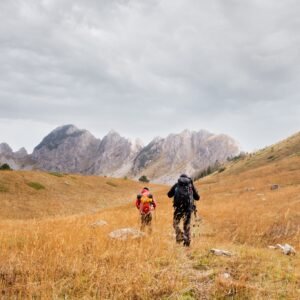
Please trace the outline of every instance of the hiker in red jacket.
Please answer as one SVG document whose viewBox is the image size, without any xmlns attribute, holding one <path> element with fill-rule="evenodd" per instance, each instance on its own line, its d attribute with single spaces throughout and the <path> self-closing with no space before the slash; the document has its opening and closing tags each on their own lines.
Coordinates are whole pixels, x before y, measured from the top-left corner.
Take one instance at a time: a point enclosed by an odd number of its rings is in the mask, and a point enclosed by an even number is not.
<svg viewBox="0 0 300 300">
<path fill-rule="evenodd" d="M 149 229 L 150 234 L 152 230 L 151 224 L 152 220 L 152 211 L 155 210 L 155 209 L 157 205 L 155 200 L 153 196 L 147 187 L 144 187 L 141 192 L 141 193 L 137 195 L 136 204 L 137 209 L 139 209 L 141 216 L 141 230 L 144 230 L 146 225 Z"/>
</svg>

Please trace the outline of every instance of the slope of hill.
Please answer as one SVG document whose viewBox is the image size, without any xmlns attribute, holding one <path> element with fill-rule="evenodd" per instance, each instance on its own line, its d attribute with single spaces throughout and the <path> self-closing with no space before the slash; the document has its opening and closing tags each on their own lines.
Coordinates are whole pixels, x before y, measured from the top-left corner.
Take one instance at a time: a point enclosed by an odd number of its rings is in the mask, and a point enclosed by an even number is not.
<svg viewBox="0 0 300 300">
<path fill-rule="evenodd" d="M 106 177 L 93 176 L 71 175 L 59 173 L 51 173 L 28 171 L 2 171 L 0 174 L 0 196 L 1 202 L 0 219 L 22 219 L 46 217 L 56 215 L 66 215 L 91 212 L 95 212 L 106 207 L 112 207 L 118 205 L 125 204 L 135 199 L 136 195 L 145 184 L 125 179 L 117 179 Z M 162 186 L 149 184 L 155 190 Z"/>
<path fill-rule="evenodd" d="M 239 161 L 229 163 L 224 172 L 211 175 L 196 183 L 202 197 L 198 207 L 202 219 L 193 219 L 191 249 L 186 249 L 175 243 L 172 226 L 172 203 L 166 196 L 167 187 L 157 187 L 155 194 L 158 199 L 158 208 L 153 221 L 153 233 L 140 240 L 116 241 L 110 239 L 108 235 L 112 230 L 127 227 L 139 228 L 139 217 L 136 208 L 131 204 L 101 210 L 96 213 L 25 221 L 13 220 L 0 220 L 0 243 L 1 247 L 0 266 L 2 296 L 9 299 L 13 297 L 101 299 L 300 299 L 300 256 L 286 256 L 278 250 L 269 249 L 268 245 L 289 243 L 299 251 L 300 247 L 300 158 L 298 154 L 299 136 L 294 137 Z M 225 249 L 233 252 L 231 257 L 214 256 L 210 252 L 211 248 Z M 89 225 L 98 220 L 105 220 L 109 224 L 95 229 Z M 279 189 L 271 190 L 271 184 L 279 184 Z M 277 158 L 273 160 L 269 158 L 272 154 Z M 124 181 L 118 181 L 120 189 Z"/>
<path fill-rule="evenodd" d="M 300 246 L 300 197 L 300 134 L 296 134 L 288 139 L 226 165 L 224 171 L 205 178 L 198 183 L 205 195 L 210 200 L 203 205 L 214 205 L 214 210 L 210 212 L 207 218 L 212 220 L 219 231 L 242 242 L 257 243 L 275 243 L 288 240 Z M 224 228 L 224 222 L 228 225 Z"/>
<path fill-rule="evenodd" d="M 272 165 L 274 166 L 285 159 L 291 160 L 289 159 L 294 158 L 300 157 L 300 133 L 298 133 L 278 143 L 265 148 L 258 151 L 235 160 L 231 163 L 226 166 L 227 169 L 225 173 L 230 174 L 238 174 L 242 172 L 251 170 L 257 168 L 261 166 L 267 166 Z"/>
</svg>

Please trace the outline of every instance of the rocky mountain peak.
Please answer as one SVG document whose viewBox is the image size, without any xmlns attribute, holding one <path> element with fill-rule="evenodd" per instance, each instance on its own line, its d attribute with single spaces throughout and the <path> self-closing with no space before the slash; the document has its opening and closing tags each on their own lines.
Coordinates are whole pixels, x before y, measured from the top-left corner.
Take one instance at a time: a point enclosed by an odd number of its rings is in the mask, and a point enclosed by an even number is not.
<svg viewBox="0 0 300 300">
<path fill-rule="evenodd" d="M 144 147 L 144 144 L 142 140 L 138 138 L 133 141 L 129 141 L 131 142 L 131 147 L 132 151 L 137 152 L 140 150 Z"/>
<path fill-rule="evenodd" d="M 51 133 L 47 135 L 37 147 L 35 147 L 34 151 L 36 151 L 42 148 L 46 147 L 50 151 L 55 149 L 64 142 L 64 140 L 71 137 L 71 138 L 75 138 L 84 134 L 88 131 L 84 130 L 79 130 L 76 126 L 72 125 L 66 125 L 55 128 Z"/>
<path fill-rule="evenodd" d="M 27 150 L 23 147 L 21 148 L 17 151 L 15 152 L 15 156 L 19 158 L 25 158 L 28 154 Z"/>
<path fill-rule="evenodd" d="M 145 146 L 140 139 L 133 140 L 123 137 L 117 132 L 112 130 L 101 140 L 94 137 L 89 131 L 80 129 L 71 124 L 58 127 L 48 134 L 34 150 L 32 155 L 28 155 L 24 147 L 15 153 L 6 143 L 0 144 L 0 161 L 9 163 L 15 168 L 32 168 L 50 171 L 103 175 L 118 177 L 127 176 L 137 178 L 142 175 L 146 175 L 151 181 L 163 183 L 172 183 L 182 172 L 191 175 L 208 167 L 218 161 L 223 163 L 228 157 L 236 155 L 239 151 L 239 145 L 231 138 L 223 134 L 216 135 L 204 130 L 196 131 L 185 130 L 176 134 L 171 134 L 164 138 L 157 137 Z"/>
<path fill-rule="evenodd" d="M 9 155 L 7 154 L 12 154 L 13 152 L 12 148 L 6 143 L 1 143 L 0 146 L 0 154 Z"/>
</svg>

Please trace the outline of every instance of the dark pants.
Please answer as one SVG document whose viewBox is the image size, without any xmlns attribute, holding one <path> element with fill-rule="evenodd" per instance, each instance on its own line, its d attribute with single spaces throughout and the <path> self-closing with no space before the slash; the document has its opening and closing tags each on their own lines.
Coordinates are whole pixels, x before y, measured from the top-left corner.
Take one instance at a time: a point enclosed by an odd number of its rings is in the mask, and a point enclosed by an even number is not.
<svg viewBox="0 0 300 300">
<path fill-rule="evenodd" d="M 191 238 L 190 229 L 191 216 L 192 212 L 190 210 L 188 211 L 183 211 L 176 209 L 175 209 L 174 213 L 173 222 L 173 226 L 175 230 L 176 236 L 176 241 L 179 243 L 183 241 L 185 246 L 189 246 Z M 183 233 L 179 225 L 182 218 L 183 220 Z"/>
<path fill-rule="evenodd" d="M 149 227 L 149 232 L 153 231 L 152 230 L 151 224 L 152 222 L 152 214 L 150 213 L 146 214 L 141 214 L 141 231 L 143 231 L 147 225 L 148 229 Z"/>
</svg>

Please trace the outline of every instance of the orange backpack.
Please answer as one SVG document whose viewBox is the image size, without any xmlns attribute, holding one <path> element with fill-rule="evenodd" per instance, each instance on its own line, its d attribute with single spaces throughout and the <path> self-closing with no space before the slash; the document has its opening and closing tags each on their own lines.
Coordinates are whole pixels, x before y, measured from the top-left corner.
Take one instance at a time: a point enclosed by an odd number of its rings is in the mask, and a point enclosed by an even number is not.
<svg viewBox="0 0 300 300">
<path fill-rule="evenodd" d="M 145 193 L 143 193 L 141 198 L 140 201 L 140 212 L 143 214 L 147 214 L 151 212 L 151 204 L 153 203 L 153 199 L 151 194 Z"/>
</svg>

